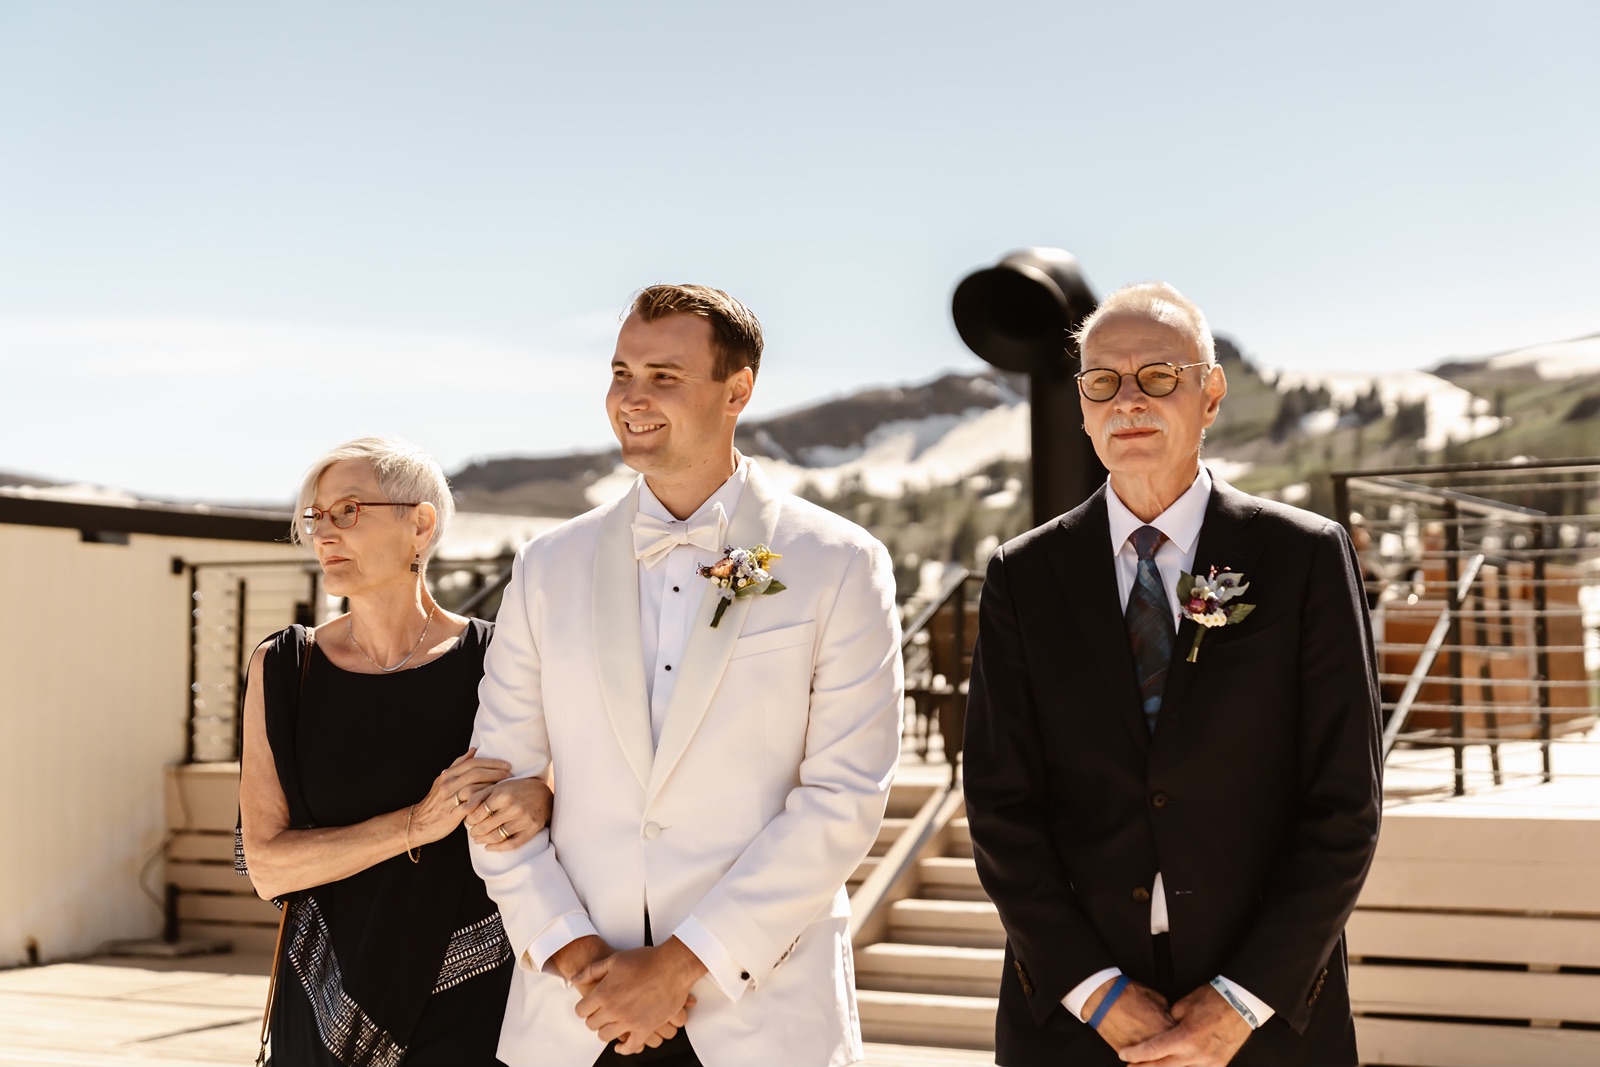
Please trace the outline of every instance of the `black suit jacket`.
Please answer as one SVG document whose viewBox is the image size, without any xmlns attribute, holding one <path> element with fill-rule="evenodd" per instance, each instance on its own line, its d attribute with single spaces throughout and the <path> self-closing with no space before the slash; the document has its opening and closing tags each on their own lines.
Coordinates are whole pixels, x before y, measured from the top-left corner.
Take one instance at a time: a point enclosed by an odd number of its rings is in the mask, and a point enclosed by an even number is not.
<svg viewBox="0 0 1600 1067">
<path fill-rule="evenodd" d="M 1000 1065 L 1119 1063 L 1108 1044 L 1059 1003 L 1075 985 L 1107 966 L 1155 987 L 1148 891 L 1160 870 L 1167 897 L 1175 988 L 1161 991 L 1175 1000 L 1222 973 L 1273 1007 L 1276 1015 L 1250 1037 L 1234 1064 L 1355 1064 L 1342 935 L 1375 849 L 1381 807 L 1378 699 L 1370 625 L 1353 548 L 1341 527 L 1317 515 L 1248 496 L 1215 479 L 1193 565 L 1240 571 L 1251 587 L 1238 601 L 1256 605 L 1248 620 L 1206 633 L 1195 663 L 1186 662 L 1197 624 L 1182 621 L 1154 736 L 1143 720 L 1111 551 L 1104 487 L 1081 507 L 1004 545 L 991 560 L 983 590 L 966 728 L 964 779 L 977 870 L 1002 919 L 1008 942 L 995 1037 Z"/>
</svg>

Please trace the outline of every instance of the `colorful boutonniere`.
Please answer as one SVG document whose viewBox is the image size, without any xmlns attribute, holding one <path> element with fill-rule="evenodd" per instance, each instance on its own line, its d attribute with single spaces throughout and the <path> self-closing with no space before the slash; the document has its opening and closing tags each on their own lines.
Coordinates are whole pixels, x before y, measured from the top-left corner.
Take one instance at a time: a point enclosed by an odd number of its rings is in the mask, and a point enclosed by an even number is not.
<svg viewBox="0 0 1600 1067">
<path fill-rule="evenodd" d="M 752 549 L 743 549 L 730 546 L 725 549 L 725 557 L 716 564 L 697 566 L 697 574 L 713 582 L 721 599 L 709 624 L 713 628 L 718 626 L 728 606 L 733 599 L 761 595 L 773 595 L 787 588 L 772 576 L 768 569 L 772 562 L 783 557 L 759 543 Z"/>
<path fill-rule="evenodd" d="M 1220 572 L 1214 565 L 1206 577 L 1187 573 L 1180 575 L 1176 589 L 1183 616 L 1195 622 L 1199 626 L 1187 658 L 1190 663 L 1196 662 L 1201 641 L 1208 629 L 1242 622 L 1254 609 L 1254 604 L 1229 603 L 1250 587 L 1243 580 L 1242 574 L 1225 570 Z"/>
</svg>

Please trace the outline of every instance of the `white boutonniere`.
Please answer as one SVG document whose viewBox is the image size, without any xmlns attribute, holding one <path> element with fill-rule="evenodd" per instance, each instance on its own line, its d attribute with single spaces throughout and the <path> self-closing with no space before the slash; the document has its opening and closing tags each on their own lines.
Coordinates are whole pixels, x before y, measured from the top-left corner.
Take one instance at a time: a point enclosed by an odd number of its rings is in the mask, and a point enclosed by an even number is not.
<svg viewBox="0 0 1600 1067">
<path fill-rule="evenodd" d="M 1199 627 L 1187 657 L 1188 663 L 1196 662 L 1201 641 L 1209 629 L 1242 622 L 1254 609 L 1254 604 L 1230 603 L 1249 588 L 1240 573 L 1219 569 L 1213 565 L 1206 577 L 1187 573 L 1180 575 L 1176 590 L 1183 616 L 1197 623 Z"/>
<path fill-rule="evenodd" d="M 773 595 L 787 588 L 770 574 L 769 568 L 772 562 L 782 558 L 761 543 L 750 549 L 743 549 L 730 546 L 725 549 L 725 557 L 716 563 L 697 567 L 697 574 L 713 582 L 721 599 L 709 624 L 713 628 L 718 626 L 728 606 L 734 599 L 762 595 Z"/>
</svg>

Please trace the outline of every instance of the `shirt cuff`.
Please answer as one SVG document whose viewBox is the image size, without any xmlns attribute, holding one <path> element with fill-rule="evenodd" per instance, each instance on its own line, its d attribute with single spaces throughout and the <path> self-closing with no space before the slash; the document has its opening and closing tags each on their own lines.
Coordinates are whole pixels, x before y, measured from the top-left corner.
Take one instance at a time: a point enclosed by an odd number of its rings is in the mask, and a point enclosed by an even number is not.
<svg viewBox="0 0 1600 1067">
<path fill-rule="evenodd" d="M 520 962 L 525 963 L 535 970 L 561 977 L 557 970 L 549 964 L 550 958 L 567 945 L 581 937 L 599 934 L 588 916 L 580 912 L 571 912 L 556 919 L 537 935 L 526 949 Z"/>
<path fill-rule="evenodd" d="M 690 915 L 676 929 L 673 934 L 706 966 L 709 977 L 732 1002 L 738 1002 L 750 983 L 750 977 L 723 945 L 695 916 Z"/>
<path fill-rule="evenodd" d="M 1212 979 L 1211 984 L 1254 1030 L 1265 1024 L 1275 1014 L 1274 1009 L 1242 987 L 1220 975 Z"/>
<path fill-rule="evenodd" d="M 1062 999 L 1063 1006 L 1077 1019 L 1083 1022 L 1083 1009 L 1088 999 L 1102 984 L 1119 976 L 1123 973 L 1119 968 L 1110 967 L 1095 973 L 1071 989 Z"/>
</svg>

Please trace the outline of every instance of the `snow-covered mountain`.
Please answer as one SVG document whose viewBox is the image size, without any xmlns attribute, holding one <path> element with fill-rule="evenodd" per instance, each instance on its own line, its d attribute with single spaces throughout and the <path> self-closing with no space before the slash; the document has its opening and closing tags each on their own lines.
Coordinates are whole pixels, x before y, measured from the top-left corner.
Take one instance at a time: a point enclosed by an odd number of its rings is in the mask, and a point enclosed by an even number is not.
<svg viewBox="0 0 1600 1067">
<path fill-rule="evenodd" d="M 1358 457 L 1378 464 L 1425 456 L 1488 438 L 1527 416 L 1517 411 L 1516 398 L 1533 387 L 1557 385 L 1577 397 L 1600 390 L 1600 335 L 1475 358 L 1446 361 L 1431 371 L 1407 371 L 1384 375 L 1263 373 L 1241 357 L 1236 346 L 1219 338 L 1219 356 L 1229 374 L 1230 394 L 1206 455 L 1209 464 L 1235 481 L 1256 467 L 1276 469 L 1284 452 L 1354 430 Z M 863 390 L 742 427 L 737 443 L 785 487 L 828 499 L 846 491 L 890 499 L 957 484 L 998 463 L 1023 464 L 1029 453 L 1029 414 L 1024 377 L 991 370 L 971 375 L 948 374 L 922 384 Z M 633 477 L 614 450 L 554 457 L 493 459 L 468 466 L 453 477 L 464 510 L 569 516 L 618 495 Z M 1305 410 L 1296 409 L 1286 438 L 1267 441 L 1266 427 L 1294 393 Z M 1370 428 L 1381 420 L 1388 437 Z"/>
</svg>

